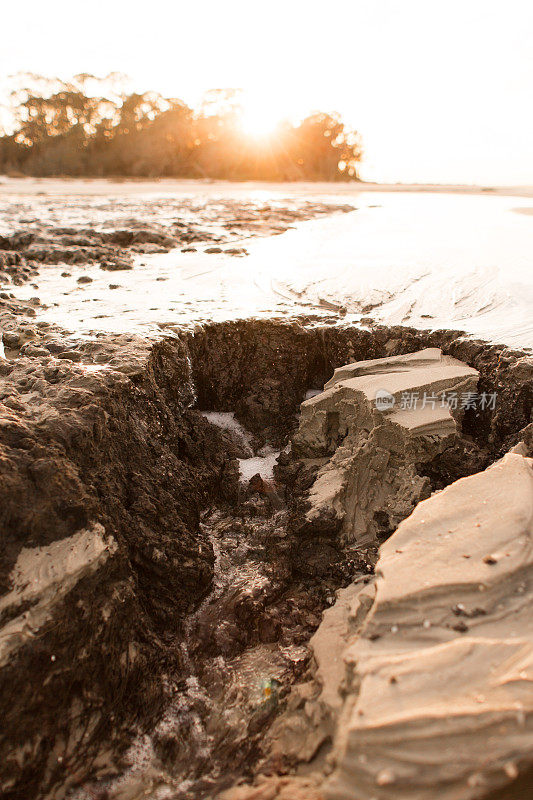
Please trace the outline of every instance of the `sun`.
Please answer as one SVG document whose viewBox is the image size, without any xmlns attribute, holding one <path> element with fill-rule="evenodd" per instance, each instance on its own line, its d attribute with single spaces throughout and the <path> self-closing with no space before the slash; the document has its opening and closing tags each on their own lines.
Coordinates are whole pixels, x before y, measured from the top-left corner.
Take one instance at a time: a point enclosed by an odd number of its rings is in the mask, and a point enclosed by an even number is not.
<svg viewBox="0 0 533 800">
<path fill-rule="evenodd" d="M 246 98 L 241 106 L 240 119 L 240 125 L 244 133 L 249 137 L 256 139 L 265 139 L 271 136 L 279 125 L 281 121 L 281 115 L 268 103 L 262 102 L 261 98 Z"/>
</svg>

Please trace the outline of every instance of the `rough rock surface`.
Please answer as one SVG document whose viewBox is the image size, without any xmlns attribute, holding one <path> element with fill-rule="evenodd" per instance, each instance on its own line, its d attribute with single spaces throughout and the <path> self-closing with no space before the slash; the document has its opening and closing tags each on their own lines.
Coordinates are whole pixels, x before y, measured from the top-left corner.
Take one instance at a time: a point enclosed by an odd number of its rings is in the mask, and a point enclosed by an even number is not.
<svg viewBox="0 0 533 800">
<path fill-rule="evenodd" d="M 0 283 L 20 284 L 35 277 L 45 265 L 56 264 L 68 265 L 98 263 L 103 270 L 116 271 L 133 269 L 135 254 L 162 253 L 181 246 L 185 251 L 194 251 L 196 247 L 214 243 L 226 245 L 252 235 L 274 235 L 286 231 L 294 222 L 328 214 L 353 211 L 352 205 L 306 201 L 302 202 L 263 203 L 218 199 L 214 201 L 196 202 L 190 199 L 146 199 L 140 203 L 122 198 L 96 204 L 89 202 L 75 204 L 66 210 L 64 200 L 14 204 L 3 213 L 2 221 L 11 233 L 0 236 Z M 224 252 L 235 257 L 248 254 L 244 247 L 217 247 L 208 247 L 205 252 Z M 58 216 L 67 223 L 57 225 Z M 87 217 L 95 221 L 88 227 Z"/>
<path fill-rule="evenodd" d="M 476 390 L 478 375 L 476 370 L 436 349 L 426 349 L 416 353 L 353 363 L 337 369 L 323 392 L 302 403 L 299 426 L 292 439 L 292 454 L 306 465 L 317 465 L 318 471 L 305 499 L 306 505 L 304 516 L 297 523 L 302 536 L 323 536 L 329 532 L 339 535 L 342 542 L 365 546 L 376 543 L 391 533 L 397 526 L 431 490 L 431 481 L 420 469 L 421 464 L 434 461 L 445 451 L 460 445 L 461 394 Z M 453 397 L 459 407 L 454 411 Z"/>
<path fill-rule="evenodd" d="M 341 710 L 326 678 L 321 698 L 338 717 L 334 751 L 338 766 L 324 789 L 328 800 L 440 798 L 454 800 L 484 797 L 513 781 L 531 767 L 533 739 L 533 629 L 531 611 L 531 579 L 533 572 L 533 461 L 513 453 L 483 472 L 460 480 L 421 504 L 382 547 L 374 584 L 353 595 L 349 614 L 353 626 L 362 605 L 367 611 L 362 630 L 337 638 L 347 668 L 343 684 L 337 671 L 322 660 L 323 668 L 342 691 L 343 703 Z M 333 633 L 326 617 L 314 640 Z M 505 798 L 524 798 L 523 785 L 516 792 L 509 786 Z"/>
<path fill-rule="evenodd" d="M 54 605 L 81 579 L 104 564 L 116 551 L 116 542 L 112 539 L 105 541 L 103 526 L 95 525 L 90 529 L 84 530 L 44 547 L 23 548 L 20 552 L 11 576 L 12 590 L 0 598 L 0 617 L 8 620 L 0 630 L 0 666 L 4 665 L 16 650 L 30 640 L 35 633 L 53 613 Z"/>
<path fill-rule="evenodd" d="M 227 322 L 155 341 L 129 336 L 97 336 L 83 340 L 36 319 L 36 305 L 1 293 L 0 316 L 7 359 L 0 362 L 0 501 L 3 547 L 0 576 L 3 607 L 0 622 L 2 629 L 24 614 L 38 611 L 43 598 L 38 592 L 21 599 L 13 595 L 29 554 L 56 553 L 56 546 L 83 541 L 84 532 L 98 531 L 114 552 L 60 587 L 46 616 L 0 669 L 0 782 L 8 800 L 63 796 L 70 784 L 96 774 L 131 742 L 132 732 L 152 727 L 167 699 L 166 685 L 175 686 L 187 674 L 180 647 L 183 624 L 211 587 L 214 557 L 199 516 L 205 505 L 234 500 L 238 478 L 235 442 L 190 407 L 232 412 L 261 438 L 282 439 L 296 424 L 295 414 L 307 389 L 323 385 L 336 367 L 360 359 L 398 355 L 428 346 L 439 347 L 480 371 L 479 391 L 499 391 L 496 412 L 465 411 L 461 427 L 473 439 L 472 450 L 449 448 L 419 467 L 418 476 L 437 486 L 476 469 L 482 447 L 491 458 L 530 435 L 519 431 L 532 421 L 533 363 L 525 354 L 466 340 L 455 333 L 378 328 L 314 327 L 312 320 L 292 325 L 270 321 Z M 310 712 L 305 758 L 315 758 L 332 730 L 330 717 L 315 706 L 317 687 L 313 683 L 288 694 L 294 712 L 306 707 Z M 295 623 L 302 648 L 319 621 L 306 581 L 295 587 L 303 598 Z M 288 459 L 286 488 L 289 502 L 310 488 L 320 464 L 307 467 Z M 253 634 L 261 639 L 279 636 L 269 610 L 258 615 Z M 292 637 L 290 600 L 278 615 Z M 230 651 L 235 644 L 230 624 L 223 631 L 221 646 Z M 294 539 L 290 531 L 273 555 L 278 561 Z M 338 618 L 337 630 L 353 632 L 350 614 Z M 271 770 L 286 769 L 282 744 Z M 294 754 L 298 759 L 298 728 L 293 728 Z M 274 791 L 291 793 L 284 778 Z M 255 735 L 259 742 L 272 719 Z M 283 576 L 294 589 L 289 568 Z M 253 517 L 256 499 L 246 509 Z M 302 538 L 296 538 L 296 550 L 302 551 Z M 349 562 L 346 575 L 356 574 Z"/>
<path fill-rule="evenodd" d="M 188 409 L 194 398 L 186 352 L 178 340 L 162 341 L 155 345 L 126 336 L 87 341 L 47 338 L 47 347 L 0 364 L 0 497 L 2 520 L 2 558 L 0 564 L 2 647 L 9 647 L 9 658 L 0 664 L 0 715 L 2 719 L 0 781 L 4 798 L 42 796 L 91 770 L 96 753 L 125 743 L 130 726 L 146 723 L 160 711 L 166 693 L 163 676 L 167 670 L 180 675 L 179 635 L 187 612 L 195 606 L 211 585 L 214 559 L 211 546 L 199 526 L 200 511 L 210 497 L 230 497 L 237 489 L 237 472 L 226 452 L 226 438 L 197 412 Z M 73 581 L 71 544 L 79 539 L 82 530 L 99 530 L 106 541 L 114 541 L 112 558 L 98 559 L 98 569 L 82 569 Z M 63 548 L 68 548 L 69 567 L 60 570 Z M 46 574 L 44 559 L 55 561 Z M 53 604 L 43 600 L 53 591 Z M 17 590 L 22 579 L 29 587 Z"/>
<path fill-rule="evenodd" d="M 194 377 L 199 407 L 233 411 L 246 427 L 261 437 L 279 441 L 295 425 L 295 414 L 303 397 L 315 374 L 320 368 L 320 351 L 315 335 L 299 322 L 281 324 L 273 322 L 238 322 L 213 324 L 202 327 L 189 341 Z"/>
</svg>

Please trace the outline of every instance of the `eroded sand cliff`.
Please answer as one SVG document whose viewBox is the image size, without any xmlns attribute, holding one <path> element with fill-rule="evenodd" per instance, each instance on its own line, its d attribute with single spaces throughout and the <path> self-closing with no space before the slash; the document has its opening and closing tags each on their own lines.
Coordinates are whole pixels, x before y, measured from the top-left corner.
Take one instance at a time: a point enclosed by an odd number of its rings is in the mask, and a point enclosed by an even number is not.
<svg viewBox="0 0 533 800">
<path fill-rule="evenodd" d="M 470 341 L 454 334 L 265 322 L 226 323 L 152 341 L 133 336 L 75 339 L 56 329 L 30 324 L 23 306 L 9 300 L 11 339 L 2 364 L 1 491 L 4 532 L 1 634 L 8 658 L 0 667 L 3 726 L 1 781 L 6 798 L 63 797 L 70 791 L 104 792 L 121 798 L 165 790 L 180 798 L 214 797 L 240 778 L 278 774 L 274 797 L 311 797 L 325 792 L 324 779 L 336 763 L 338 787 L 350 769 L 352 719 L 345 714 L 352 688 L 346 681 L 344 654 L 356 628 L 376 620 L 373 571 L 379 544 L 420 500 L 464 475 L 476 474 L 518 442 L 520 430 L 530 422 L 533 368 L 526 354 Z M 496 410 L 442 411 L 429 420 L 375 407 L 374 389 L 388 387 L 399 405 L 405 390 L 499 392 Z M 340 476 L 333 506 L 348 512 L 309 518 L 315 483 L 330 470 Z M 265 445 L 280 452 L 272 480 L 240 481 L 238 459 L 261 458 Z M 150 764 L 139 763 L 118 786 L 112 782 L 125 771 L 121 756 L 142 736 L 151 736 Z M 199 413 L 203 410 L 234 413 L 251 437 L 244 443 Z M 421 625 L 423 638 L 443 626 L 445 640 L 464 642 L 469 632 L 450 629 L 428 608 Z M 526 765 L 509 755 L 505 736 L 497 773 L 511 784 Z M 451 620 L 472 627 L 468 599 L 457 597 Z M 338 368 L 348 365 L 325 391 L 305 403 L 299 423 L 295 415 L 308 389 L 317 392 Z M 378 653 L 390 635 L 360 640 Z M 314 777 L 278 775 L 297 772 L 299 763 L 311 764 Z M 338 414 L 338 427 L 317 424 L 330 413 Z M 417 577 L 432 581 L 433 560 L 428 563 Z M 500 561 L 479 568 L 497 577 Z M 433 379 L 436 364 L 447 375 L 442 383 Z M 338 643 L 331 640 L 327 621 L 332 621 Z M 369 760 L 367 782 L 378 776 Z M 378 466 L 367 454 L 379 447 Z M 412 646 L 408 625 L 404 645 Z M 249 785 L 232 791 L 258 791 Z"/>
</svg>

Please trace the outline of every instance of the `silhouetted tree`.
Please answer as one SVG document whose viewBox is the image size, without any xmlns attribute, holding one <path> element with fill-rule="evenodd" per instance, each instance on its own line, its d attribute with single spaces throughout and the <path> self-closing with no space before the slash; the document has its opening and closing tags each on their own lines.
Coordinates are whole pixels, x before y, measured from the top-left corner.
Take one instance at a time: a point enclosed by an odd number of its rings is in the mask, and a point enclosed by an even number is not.
<svg viewBox="0 0 533 800">
<path fill-rule="evenodd" d="M 67 82 L 30 75 L 24 76 L 32 88 L 19 87 L 13 94 L 13 130 L 0 136 L 0 171 L 35 175 L 162 176 L 279 180 L 336 180 L 357 177 L 357 166 L 361 158 L 359 138 L 355 132 L 348 131 L 338 115 L 316 112 L 303 119 L 299 124 L 281 123 L 273 134 L 261 141 L 246 137 L 239 123 L 240 96 L 237 90 L 213 90 L 207 93 L 196 113 L 177 98 L 166 98 L 154 92 L 134 93 L 125 91 L 125 77 L 116 72 L 102 79 L 83 72 Z"/>
</svg>

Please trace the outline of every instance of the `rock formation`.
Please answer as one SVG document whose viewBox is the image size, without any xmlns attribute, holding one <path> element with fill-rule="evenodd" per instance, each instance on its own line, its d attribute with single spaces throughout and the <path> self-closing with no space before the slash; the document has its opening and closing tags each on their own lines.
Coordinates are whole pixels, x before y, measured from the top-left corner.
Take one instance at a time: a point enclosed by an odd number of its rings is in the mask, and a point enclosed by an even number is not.
<svg viewBox="0 0 533 800">
<path fill-rule="evenodd" d="M 0 642 L 4 656 L 0 666 L 0 787 L 7 800 L 65 796 L 70 788 L 114 766 L 135 735 L 153 729 L 169 699 L 167 689 L 190 677 L 183 653 L 183 632 L 213 584 L 215 553 L 201 517 L 205 509 L 224 505 L 256 522 L 230 520 L 231 537 L 220 528 L 220 541 L 239 552 L 249 527 L 250 547 L 263 567 L 266 551 L 274 568 L 264 590 L 237 608 L 245 623 L 223 619 L 217 639 L 206 624 L 208 644 L 198 632 L 195 655 L 234 652 L 249 645 L 270 648 L 283 630 L 283 646 L 296 666 L 281 674 L 304 676 L 306 646 L 337 586 L 349 583 L 311 641 L 317 675 L 292 688 L 288 677 L 279 692 L 279 703 L 253 718 L 252 748 L 243 755 L 234 775 L 256 774 L 270 747 L 280 762 L 258 796 L 296 796 L 285 762 L 320 759 L 323 745 L 335 737 L 336 778 L 327 791 L 337 791 L 351 770 L 350 698 L 357 700 L 358 666 L 343 659 L 362 626 L 371 624 L 377 584 L 371 575 L 376 547 L 422 498 L 516 444 L 516 459 L 531 454 L 531 421 L 533 366 L 529 357 L 442 332 L 306 326 L 259 321 L 214 324 L 152 341 L 132 336 L 71 337 L 53 326 L 35 321 L 33 308 L 4 295 L 0 313 L 6 357 L 0 361 L 0 503 L 3 553 L 0 563 Z M 301 424 L 293 439 L 293 453 L 280 455 L 278 494 L 285 488 L 292 522 L 278 532 L 267 497 L 251 495 L 238 505 L 238 460 L 245 455 L 229 433 L 209 423 L 197 409 L 231 412 L 255 434 L 257 449 L 265 440 L 283 447 L 303 395 L 348 361 L 357 362 L 337 371 L 326 391 L 304 404 Z M 490 413 L 444 406 L 402 407 L 402 393 L 450 394 L 474 391 L 479 370 L 478 391 L 499 391 L 497 410 Z M 460 641 L 471 635 L 462 629 L 483 623 L 463 598 L 456 597 L 449 636 Z M 343 565 L 342 578 L 295 574 L 294 564 L 307 567 L 316 543 L 320 570 L 331 562 L 328 542 Z M 314 797 L 316 780 L 307 774 L 297 780 L 301 797 Z M 360 641 L 378 649 L 389 636 L 369 629 Z M 374 550 L 355 565 L 348 550 L 367 541 Z M 521 770 L 520 758 L 504 757 L 503 779 Z M 181 753 L 195 754 L 194 739 L 180 727 Z M 498 576 L 497 548 L 491 545 L 484 569 Z M 231 741 L 217 752 L 218 763 L 235 763 Z M 433 581 L 434 542 L 430 543 L 425 580 Z M 377 388 L 389 393 L 377 409 L 374 402 Z M 433 344 L 468 362 L 469 366 L 439 353 Z M 428 610 L 423 635 L 437 626 Z M 176 759 L 165 738 L 163 749 L 174 768 Z M 257 526 L 264 527 L 264 543 L 254 539 Z M 392 775 L 386 772 L 375 786 L 387 785 Z M 224 568 L 225 548 L 220 547 L 218 569 Z M 407 356 L 401 354 L 428 345 L 431 349 Z"/>
<path fill-rule="evenodd" d="M 320 698 L 336 721 L 334 753 L 337 767 L 323 789 L 327 800 L 400 800 L 404 798 L 452 800 L 483 797 L 515 779 L 532 764 L 533 732 L 533 627 L 531 613 L 531 579 L 533 575 L 533 460 L 511 453 L 484 472 L 460 480 L 425 501 L 399 527 L 396 533 L 382 546 L 373 584 L 345 589 L 338 602 L 344 626 L 333 625 L 327 615 L 312 641 L 322 690 Z M 506 798 L 527 796 L 509 791 Z M 340 670 L 339 656 L 346 669 Z"/>
<path fill-rule="evenodd" d="M 90 769 L 97 752 L 124 746 L 134 727 L 157 716 L 167 696 L 162 675 L 169 669 L 179 674 L 181 657 L 176 643 L 186 615 L 211 586 L 214 559 L 211 546 L 199 527 L 199 515 L 208 495 L 236 491 L 238 474 L 226 452 L 227 440 L 197 412 L 187 410 L 193 399 L 187 356 L 178 340 L 152 344 L 128 336 L 92 341 L 49 339 L 40 353 L 0 362 L 0 504 L 2 524 L 2 557 L 0 564 L 0 713 L 0 783 L 3 798 L 45 797 L 59 783 L 64 789 Z"/>
<path fill-rule="evenodd" d="M 397 526 L 431 490 L 431 482 L 421 467 L 459 444 L 460 424 L 463 413 L 462 399 L 475 393 L 478 377 L 476 370 L 433 347 L 416 353 L 353 363 L 336 370 L 324 391 L 302 404 L 299 426 L 292 439 L 293 456 L 318 470 L 306 498 L 307 506 L 303 519 L 298 522 L 303 536 L 323 536 L 325 531 L 338 532 L 341 541 L 363 545 L 375 543 L 392 532 Z"/>
</svg>

